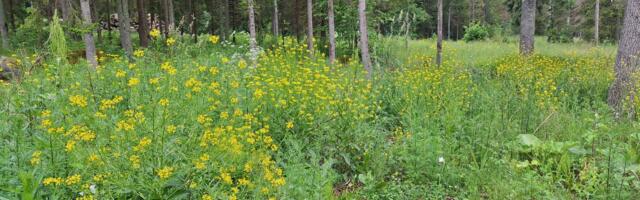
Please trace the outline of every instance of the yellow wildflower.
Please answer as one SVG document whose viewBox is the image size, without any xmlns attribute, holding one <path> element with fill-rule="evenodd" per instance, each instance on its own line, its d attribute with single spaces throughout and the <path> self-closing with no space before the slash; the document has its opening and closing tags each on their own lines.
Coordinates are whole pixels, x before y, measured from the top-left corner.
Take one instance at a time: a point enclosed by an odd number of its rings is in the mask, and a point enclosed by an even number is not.
<svg viewBox="0 0 640 200">
<path fill-rule="evenodd" d="M 157 170 L 157 174 L 161 179 L 165 179 L 171 176 L 173 172 L 174 168 L 172 167 L 164 167 L 164 168 Z"/>
<path fill-rule="evenodd" d="M 74 106 L 82 107 L 83 108 L 87 106 L 87 98 L 81 95 L 73 95 L 75 96 L 70 96 L 69 99 L 71 105 Z"/>
</svg>

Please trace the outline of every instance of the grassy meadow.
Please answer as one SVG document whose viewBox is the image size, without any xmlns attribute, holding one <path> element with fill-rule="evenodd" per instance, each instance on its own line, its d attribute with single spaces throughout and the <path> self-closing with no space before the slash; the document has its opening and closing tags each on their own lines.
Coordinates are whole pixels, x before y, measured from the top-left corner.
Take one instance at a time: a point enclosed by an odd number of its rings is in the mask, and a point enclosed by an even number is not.
<svg viewBox="0 0 640 200">
<path fill-rule="evenodd" d="M 615 46 L 593 47 L 590 43 L 553 44 L 537 39 L 535 56 L 525 58 L 517 55 L 517 42 L 487 41 L 466 43 L 461 41 L 444 43 L 444 65 L 434 66 L 435 40 L 408 41 L 408 48 L 402 39 L 384 38 L 373 47 L 376 66 L 373 78 L 369 81 L 356 56 L 331 66 L 318 51 L 311 57 L 304 43 L 286 37 L 276 47 L 263 49 L 256 64 L 250 60 L 247 44 L 222 42 L 212 35 L 194 43 L 187 38 L 154 39 L 150 48 L 136 50 L 134 58 L 129 60 L 117 53 L 101 52 L 98 70 L 90 70 L 84 61 L 73 64 L 63 59 L 49 60 L 32 70 L 19 81 L 3 82 L 0 88 L 0 199 L 318 199 L 634 199 L 640 192 L 640 130 L 636 121 L 615 121 L 606 102 L 608 88 L 613 79 Z M 30 69 L 37 57 L 18 53 L 12 55 L 24 69 Z"/>
</svg>

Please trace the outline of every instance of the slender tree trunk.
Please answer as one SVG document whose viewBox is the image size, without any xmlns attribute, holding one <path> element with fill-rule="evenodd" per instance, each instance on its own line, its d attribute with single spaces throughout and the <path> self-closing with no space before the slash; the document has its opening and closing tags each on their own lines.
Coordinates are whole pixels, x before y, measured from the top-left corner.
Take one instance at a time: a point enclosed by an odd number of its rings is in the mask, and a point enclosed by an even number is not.
<svg viewBox="0 0 640 200">
<path fill-rule="evenodd" d="M 120 39 L 122 48 L 125 50 L 126 55 L 130 58 L 131 58 L 133 50 L 129 28 L 130 30 L 130 20 L 128 12 L 128 0 L 118 0 L 118 12 Z"/>
<path fill-rule="evenodd" d="M 252 59 L 253 67 L 256 68 L 257 66 L 257 46 L 255 26 L 254 2 L 253 0 L 252 0 L 247 0 L 248 4 L 248 9 L 249 21 L 248 23 L 250 35 L 251 61 Z"/>
<path fill-rule="evenodd" d="M 437 3 L 438 10 L 437 13 L 437 37 L 438 35 L 437 42 L 437 51 L 436 62 L 439 67 L 442 63 L 442 55 L 443 25 L 443 0 L 438 0 Z"/>
<path fill-rule="evenodd" d="M 278 6 L 278 2 L 277 0 L 273 0 L 273 4 L 274 8 L 272 22 L 273 30 L 273 34 L 277 42 L 277 40 L 279 36 L 279 15 Z"/>
<path fill-rule="evenodd" d="M 535 19 L 536 5 L 536 0 L 522 0 L 521 22 L 520 24 L 521 28 L 520 33 L 520 53 L 523 55 L 529 55 L 533 54 L 534 50 Z"/>
<path fill-rule="evenodd" d="M 5 49 L 9 49 L 9 39 L 5 18 L 4 3 L 3 1 L 5 0 L 0 0 L 0 35 L 2 42 L 2 48 Z"/>
<path fill-rule="evenodd" d="M 312 0 L 307 0 L 307 45 L 309 52 L 313 55 L 314 46 L 313 45 L 313 4 Z"/>
<path fill-rule="evenodd" d="M 138 18 L 139 23 L 138 30 L 140 40 L 140 44 L 143 48 L 148 46 L 149 36 L 149 28 L 145 6 L 145 4 L 144 0 L 136 0 L 137 4 Z"/>
<path fill-rule="evenodd" d="M 7 12 L 8 22 L 10 29 L 15 30 L 16 30 L 16 25 L 14 9 L 14 0 L 6 0 L 8 1 L 8 5 Z"/>
<path fill-rule="evenodd" d="M 329 23 L 328 21 L 329 33 L 329 45 L 330 43 L 329 51 L 329 55 L 330 63 L 333 64 L 335 63 L 336 55 L 336 47 L 335 32 L 334 11 L 334 7 L 333 0 L 328 0 L 328 17 Z"/>
<path fill-rule="evenodd" d="M 87 61 L 88 61 L 93 69 L 97 68 L 98 64 L 96 56 L 96 49 L 93 36 L 93 32 L 88 32 L 83 35 L 83 39 L 85 44 L 85 52 Z M 84 25 L 92 25 L 91 12 L 89 0 L 80 0 L 81 11 L 83 20 L 84 21 Z"/>
<path fill-rule="evenodd" d="M 492 19 L 490 9 L 490 0 L 484 0 L 483 3 L 483 12 L 485 24 L 490 24 L 492 23 Z"/>
<path fill-rule="evenodd" d="M 193 39 L 194 43 L 197 43 L 198 39 L 197 28 L 198 30 L 198 23 L 197 18 L 198 20 L 198 15 L 197 6 L 192 5 L 191 14 L 192 19 L 191 34 L 193 35 Z M 199 1 L 195 0 L 197 4 L 197 2 Z"/>
<path fill-rule="evenodd" d="M 619 118 L 625 111 L 630 118 L 635 117 L 635 112 L 634 101 L 636 97 L 637 87 L 636 83 L 637 81 L 634 75 L 640 67 L 640 58 L 637 56 L 640 55 L 640 1 L 636 0 L 628 0 L 627 2 L 621 37 L 619 43 L 618 52 L 615 67 L 616 78 L 609 91 L 608 103 L 614 110 L 616 118 Z"/>
<path fill-rule="evenodd" d="M 165 38 L 167 38 L 169 34 L 169 30 L 168 26 L 169 22 L 169 11 L 168 0 L 160 0 L 162 5 L 161 13 L 161 23 L 162 31 L 164 35 Z"/>
<path fill-rule="evenodd" d="M 448 8 L 448 15 L 447 32 L 447 40 L 450 40 L 451 38 L 451 3 L 449 3 Z"/>
<path fill-rule="evenodd" d="M 187 8 L 188 9 L 185 20 L 186 20 L 186 27 L 189 33 L 189 35 L 193 37 L 193 31 L 192 33 L 193 28 L 193 24 L 194 20 L 193 16 L 194 12 L 193 0 L 186 0 Z"/>
<path fill-rule="evenodd" d="M 595 44 L 598 45 L 599 43 L 599 36 L 600 18 L 600 0 L 596 0 L 595 10 L 594 19 L 595 23 L 594 38 Z"/>
<path fill-rule="evenodd" d="M 209 11 L 211 18 L 210 16 L 209 21 L 210 21 L 208 25 L 209 34 L 214 35 L 212 34 L 216 34 L 215 31 L 215 27 L 213 22 L 216 21 L 214 20 L 220 21 L 220 19 L 215 17 L 218 12 L 216 12 L 216 8 L 215 6 L 219 4 L 216 4 L 216 0 L 205 0 L 207 5 L 208 13 Z"/>
<path fill-rule="evenodd" d="M 222 37 L 225 41 L 226 40 L 229 33 L 230 27 L 230 11 L 229 13 L 230 6 L 229 8 L 230 3 L 229 0 L 223 0 L 224 2 L 224 6 L 222 10 L 222 33 Z"/>
<path fill-rule="evenodd" d="M 368 39 L 367 21 L 366 14 L 366 0 L 359 0 L 358 7 L 359 19 L 360 45 L 361 52 L 362 62 L 366 71 L 367 71 L 367 78 L 371 79 L 373 71 L 369 52 Z"/>
</svg>

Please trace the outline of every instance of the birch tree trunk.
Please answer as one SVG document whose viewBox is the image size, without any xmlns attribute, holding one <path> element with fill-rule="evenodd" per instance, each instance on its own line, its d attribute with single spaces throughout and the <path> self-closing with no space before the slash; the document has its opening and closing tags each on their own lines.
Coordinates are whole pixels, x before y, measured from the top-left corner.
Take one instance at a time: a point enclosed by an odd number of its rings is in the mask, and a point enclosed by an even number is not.
<svg viewBox="0 0 640 200">
<path fill-rule="evenodd" d="M 138 21 L 139 21 L 138 31 L 140 40 L 140 46 L 145 47 L 149 46 L 148 45 L 149 37 L 149 23 L 148 23 L 144 0 L 136 0 L 137 4 Z"/>
<path fill-rule="evenodd" d="M 358 7 L 359 19 L 360 45 L 362 61 L 362 63 L 364 67 L 367 72 L 367 78 L 370 79 L 372 78 L 372 67 L 370 55 L 369 53 L 368 38 L 367 22 L 366 15 L 366 0 L 359 0 Z"/>
<path fill-rule="evenodd" d="M 536 0 L 522 0 L 522 5 L 520 29 L 520 53 L 527 56 L 533 54 L 534 50 L 534 46 L 535 20 L 536 4 Z"/>
<path fill-rule="evenodd" d="M 124 49 L 126 54 L 129 58 L 132 56 L 133 48 L 132 46 L 130 32 L 129 33 L 130 25 L 130 21 L 128 11 L 128 0 L 118 0 L 118 16 L 120 39 L 122 48 Z"/>
<path fill-rule="evenodd" d="M 594 38 L 595 44 L 598 45 L 599 43 L 599 36 L 600 18 L 600 0 L 596 0 L 594 19 L 595 23 Z"/>
<path fill-rule="evenodd" d="M 309 51 L 312 56 L 313 54 L 314 49 L 313 42 L 313 4 L 312 0 L 307 0 L 307 46 Z"/>
<path fill-rule="evenodd" d="M 443 32 L 443 0 L 438 0 L 437 3 L 438 10 L 437 13 L 437 37 L 438 35 L 437 42 L 437 51 L 436 62 L 439 67 L 442 63 L 442 52 Z"/>
<path fill-rule="evenodd" d="M 328 0 L 328 15 L 329 43 L 329 59 L 331 64 L 335 64 L 336 54 L 336 47 L 335 32 L 334 7 L 333 0 Z"/>
<path fill-rule="evenodd" d="M 4 3 L 3 1 L 5 0 L 0 0 L 0 35 L 2 42 L 2 48 L 4 49 L 8 49 L 9 47 L 9 39 L 8 32 L 5 19 Z"/>
<path fill-rule="evenodd" d="M 277 0 L 273 0 L 273 4 L 274 8 L 272 22 L 273 30 L 273 34 L 276 39 L 276 44 L 278 43 L 277 41 L 279 34 L 279 19 L 278 2 Z"/>
<path fill-rule="evenodd" d="M 247 0 L 248 4 L 249 19 L 248 26 L 250 34 L 250 50 L 252 63 L 254 68 L 258 67 L 257 66 L 257 45 L 255 27 L 255 22 L 254 5 L 254 1 L 252 0 Z"/>
<path fill-rule="evenodd" d="M 83 40 L 85 44 L 85 53 L 87 61 L 90 63 L 92 68 L 95 69 L 97 68 L 98 64 L 96 56 L 96 49 L 93 36 L 93 31 L 86 33 L 83 36 Z M 83 21 L 83 22 L 85 26 L 89 26 L 92 24 L 91 11 L 89 0 L 80 0 L 80 4 Z"/>
<path fill-rule="evenodd" d="M 640 1 L 636 0 L 627 0 L 627 5 L 624 18 L 621 37 L 618 43 L 619 44 L 617 57 L 615 67 L 615 80 L 609 90 L 608 103 L 614 110 L 616 118 L 619 118 L 622 114 L 626 112 L 630 118 L 635 117 L 635 113 L 634 100 L 637 94 L 637 80 L 635 80 L 634 75 L 640 67 L 640 43 Z"/>
</svg>

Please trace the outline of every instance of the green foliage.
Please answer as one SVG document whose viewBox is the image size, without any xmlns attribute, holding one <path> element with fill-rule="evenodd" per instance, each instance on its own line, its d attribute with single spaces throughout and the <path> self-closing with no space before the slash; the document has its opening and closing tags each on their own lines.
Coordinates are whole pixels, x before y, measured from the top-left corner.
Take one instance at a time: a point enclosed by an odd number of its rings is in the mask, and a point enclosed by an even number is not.
<svg viewBox="0 0 640 200">
<path fill-rule="evenodd" d="M 49 28 L 49 33 L 50 33 L 48 41 L 49 49 L 50 53 L 57 59 L 61 60 L 62 62 L 66 62 L 67 52 L 68 50 L 65 37 L 65 34 L 60 23 L 60 19 L 58 18 L 57 11 L 53 17 L 52 21 Z"/>
<path fill-rule="evenodd" d="M 463 39 L 466 42 L 482 40 L 484 40 L 491 36 L 489 34 L 489 29 L 487 26 L 477 23 L 472 23 L 472 24 L 465 26 L 465 31 Z"/>
<path fill-rule="evenodd" d="M 12 36 L 12 40 L 19 49 L 27 49 L 31 51 L 36 51 L 42 48 L 49 33 L 47 25 L 48 20 L 44 17 L 40 15 L 40 13 L 37 9 L 33 8 L 26 8 L 27 15 L 22 24 L 20 24 L 15 32 Z"/>
</svg>

